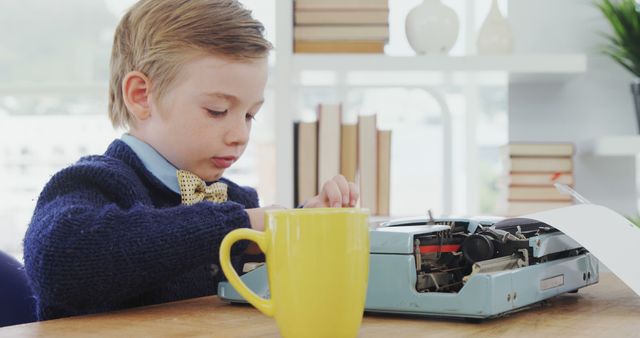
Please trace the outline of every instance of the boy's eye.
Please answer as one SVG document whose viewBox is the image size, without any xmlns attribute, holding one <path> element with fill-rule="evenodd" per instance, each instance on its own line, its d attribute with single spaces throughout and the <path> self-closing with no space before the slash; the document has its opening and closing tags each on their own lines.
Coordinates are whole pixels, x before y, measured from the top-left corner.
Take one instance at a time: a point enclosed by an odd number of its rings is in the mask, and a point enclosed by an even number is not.
<svg viewBox="0 0 640 338">
<path fill-rule="evenodd" d="M 229 110 L 219 111 L 213 110 L 205 108 L 206 110 L 211 116 L 216 117 L 220 117 L 225 115 L 228 111 Z"/>
<path fill-rule="evenodd" d="M 255 120 L 255 115 L 253 114 L 246 114 L 246 120 Z"/>
</svg>

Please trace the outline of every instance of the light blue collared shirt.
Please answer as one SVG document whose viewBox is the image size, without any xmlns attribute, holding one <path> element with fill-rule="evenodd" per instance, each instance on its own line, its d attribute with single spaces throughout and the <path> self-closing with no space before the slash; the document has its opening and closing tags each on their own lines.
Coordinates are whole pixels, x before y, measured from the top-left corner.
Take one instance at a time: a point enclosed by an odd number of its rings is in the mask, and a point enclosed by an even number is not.
<svg viewBox="0 0 640 338">
<path fill-rule="evenodd" d="M 145 167 L 168 188 L 177 193 L 180 194 L 180 189 L 178 184 L 178 180 L 176 175 L 177 169 L 161 155 L 151 146 L 132 135 L 126 133 L 122 135 L 121 140 L 131 148 L 139 158 Z"/>
</svg>

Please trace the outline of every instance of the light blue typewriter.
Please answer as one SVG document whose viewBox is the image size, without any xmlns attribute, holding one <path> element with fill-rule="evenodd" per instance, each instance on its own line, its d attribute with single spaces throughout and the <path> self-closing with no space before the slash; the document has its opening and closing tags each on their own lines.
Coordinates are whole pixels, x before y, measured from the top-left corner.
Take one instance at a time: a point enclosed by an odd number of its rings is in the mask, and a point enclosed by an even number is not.
<svg viewBox="0 0 640 338">
<path fill-rule="evenodd" d="M 426 218 L 401 219 L 384 223 L 370 231 L 370 266 L 365 311 L 370 312 L 483 319 L 495 317 L 527 308 L 531 305 L 565 292 L 574 292 L 583 287 L 597 283 L 599 278 L 598 261 L 578 243 L 550 225 L 526 218 L 497 219 L 449 218 L 434 219 Z M 262 265 L 240 277 L 259 296 L 269 298 L 266 270 L 266 266 Z M 223 282 L 218 285 L 218 297 L 229 302 L 246 302 L 229 283 Z"/>
</svg>

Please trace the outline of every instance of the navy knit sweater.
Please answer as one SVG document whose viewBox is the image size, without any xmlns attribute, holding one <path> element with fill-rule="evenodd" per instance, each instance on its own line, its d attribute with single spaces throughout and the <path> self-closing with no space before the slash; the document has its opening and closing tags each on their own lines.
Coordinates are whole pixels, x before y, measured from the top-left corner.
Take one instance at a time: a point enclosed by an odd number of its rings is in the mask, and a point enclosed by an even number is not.
<svg viewBox="0 0 640 338">
<path fill-rule="evenodd" d="M 229 201 L 219 204 L 204 201 L 190 206 L 182 205 L 180 195 L 170 190 L 146 169 L 133 150 L 120 140 L 114 140 L 103 156 L 87 156 L 53 176 L 40 195 L 24 241 L 24 257 L 26 271 L 37 302 L 37 315 L 40 320 L 107 311 L 207 295 L 216 294 L 217 282 L 223 278 L 222 273 L 217 271 L 219 246 L 224 236 L 234 229 L 250 227 L 248 215 L 243 209 L 258 207 L 258 197 L 253 189 L 241 187 L 227 180 Z M 245 248 L 246 243 L 238 243 L 232 252 L 235 256 Z"/>
</svg>

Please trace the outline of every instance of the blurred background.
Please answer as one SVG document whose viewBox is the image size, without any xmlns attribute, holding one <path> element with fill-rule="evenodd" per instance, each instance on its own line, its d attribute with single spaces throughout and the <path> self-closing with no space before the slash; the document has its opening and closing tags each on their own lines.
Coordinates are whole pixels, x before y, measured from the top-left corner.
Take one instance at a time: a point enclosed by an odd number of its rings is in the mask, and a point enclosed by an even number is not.
<svg viewBox="0 0 640 338">
<path fill-rule="evenodd" d="M 513 36 L 513 55 L 576 55 L 587 61 L 587 68 L 556 79 L 553 60 L 542 66 L 541 74 L 536 74 L 534 63 L 528 78 L 520 81 L 503 69 L 485 69 L 472 73 L 398 69 L 362 70 L 347 74 L 330 70 L 303 70 L 297 75 L 294 113 L 283 116 L 276 112 L 275 97 L 282 86 L 271 80 L 266 93 L 267 102 L 255 121 L 251 142 L 243 158 L 225 176 L 258 190 L 262 205 L 289 203 L 290 185 L 278 184 L 278 171 L 294 165 L 279 161 L 278 151 L 290 151 L 277 143 L 278 119 L 313 120 L 317 104 L 323 102 L 342 102 L 345 121 L 356 121 L 358 115 L 377 113 L 379 127 L 394 130 L 391 167 L 391 216 L 424 215 L 429 208 L 439 214 L 475 215 L 498 214 L 505 194 L 500 182 L 504 174 L 504 144 L 516 141 L 573 142 L 576 146 L 575 167 L 576 189 L 591 200 L 631 216 L 637 214 L 636 155 L 602 156 L 588 152 L 588 145 L 610 135 L 638 135 L 629 88 L 632 76 L 600 52 L 601 33 L 609 30 L 605 20 L 591 1 L 571 0 L 496 1 L 502 14 L 508 19 Z M 109 58 L 115 26 L 132 0 L 4 0 L 0 4 L 0 250 L 22 257 L 22 239 L 39 193 L 51 175 L 85 155 L 103 153 L 109 143 L 125 131 L 113 129 L 106 115 Z M 457 58 L 477 55 L 476 35 L 493 4 L 491 0 L 443 0 L 458 16 L 460 23 L 458 37 L 446 57 Z M 419 0 L 389 0 L 389 37 L 383 51 L 393 65 L 393 58 L 416 56 L 405 35 L 405 20 L 410 11 L 423 2 Z M 272 0 L 241 0 L 266 27 L 267 37 L 277 46 L 270 60 L 272 75 L 278 75 L 278 58 L 292 59 L 291 51 L 277 47 L 292 34 L 277 32 L 278 11 L 292 8 Z M 443 154 L 443 138 L 451 139 L 451 154 Z M 443 168 L 442 161 L 449 156 L 451 165 Z M 526 70 L 527 63 L 518 58 L 519 66 Z"/>
</svg>

